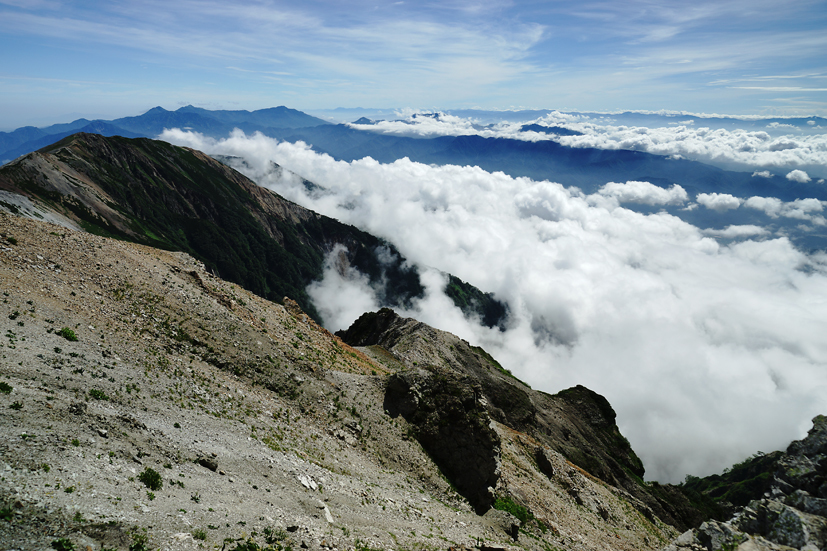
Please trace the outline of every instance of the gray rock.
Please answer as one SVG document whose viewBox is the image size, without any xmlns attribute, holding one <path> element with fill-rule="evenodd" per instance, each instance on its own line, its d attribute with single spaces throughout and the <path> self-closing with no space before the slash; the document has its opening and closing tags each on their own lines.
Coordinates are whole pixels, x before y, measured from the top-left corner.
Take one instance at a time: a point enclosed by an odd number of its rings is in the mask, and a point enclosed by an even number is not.
<svg viewBox="0 0 827 551">
<path fill-rule="evenodd" d="M 218 471 L 218 465 L 216 459 L 203 457 L 198 459 L 198 464 L 214 472 Z"/>
<path fill-rule="evenodd" d="M 496 530 L 503 532 L 511 537 L 516 542 L 519 537 L 519 530 L 521 526 L 521 521 L 516 517 L 508 512 L 495 509 L 489 509 L 483 516 L 483 520 L 490 526 Z"/>
<path fill-rule="evenodd" d="M 552 463 L 550 459 L 548 450 L 542 447 L 537 447 L 535 450 L 535 458 L 537 462 L 538 466 L 542 473 L 546 475 L 550 480 L 554 475 L 554 469 Z"/>
<path fill-rule="evenodd" d="M 785 503 L 799 510 L 809 514 L 827 517 L 827 499 L 814 497 L 804 490 L 798 490 L 786 498 Z"/>
<path fill-rule="evenodd" d="M 415 436 L 443 473 L 481 515 L 493 505 L 493 492 L 489 489 L 495 487 L 500 475 L 499 465 L 500 443 L 499 437 L 491 425 L 491 419 L 480 399 L 482 391 L 472 378 L 431 366 L 430 371 L 412 370 L 393 374 L 388 380 L 383 407 L 393 416 L 401 415 L 414 426 Z"/>
<path fill-rule="evenodd" d="M 697 540 L 709 551 L 719 551 L 727 547 L 732 549 L 747 539 L 746 535 L 727 524 L 716 521 L 708 521 L 701 525 L 696 536 Z"/>
<path fill-rule="evenodd" d="M 822 517 L 803 512 L 791 506 L 776 500 L 760 500 L 750 504 L 735 522 L 738 529 L 747 532 L 760 535 L 775 543 L 801 549 L 808 545 L 814 545 L 818 549 L 822 548 L 825 542 L 824 534 L 827 529 L 827 521 Z M 807 496 L 799 494 L 792 499 L 805 500 Z"/>
</svg>

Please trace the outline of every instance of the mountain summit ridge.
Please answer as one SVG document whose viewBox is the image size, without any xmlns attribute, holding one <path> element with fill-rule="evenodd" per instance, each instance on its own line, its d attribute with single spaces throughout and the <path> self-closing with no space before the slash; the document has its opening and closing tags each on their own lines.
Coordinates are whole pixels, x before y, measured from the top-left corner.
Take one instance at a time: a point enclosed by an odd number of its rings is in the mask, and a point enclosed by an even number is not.
<svg viewBox="0 0 827 551">
<path fill-rule="evenodd" d="M 320 318 L 305 289 L 310 282 L 321 279 L 325 257 L 338 246 L 343 246 L 346 263 L 367 276 L 387 305 L 407 306 L 424 292 L 416 268 L 409 267 L 394 245 L 349 225 L 315 213 L 261 187 L 233 169 L 199 151 L 144 138 L 134 140 L 90 134 L 75 134 L 0 168 L 0 189 L 26 196 L 73 227 L 154 246 L 188 252 L 205 263 L 212 270 L 266 298 L 277 301 L 289 295 L 319 322 Z M 448 292 L 458 303 L 467 290 L 475 299 L 473 306 L 463 302 L 467 315 L 475 315 L 477 307 L 494 326 L 501 322 L 507 311 L 491 296 L 463 284 L 449 286 Z"/>
</svg>

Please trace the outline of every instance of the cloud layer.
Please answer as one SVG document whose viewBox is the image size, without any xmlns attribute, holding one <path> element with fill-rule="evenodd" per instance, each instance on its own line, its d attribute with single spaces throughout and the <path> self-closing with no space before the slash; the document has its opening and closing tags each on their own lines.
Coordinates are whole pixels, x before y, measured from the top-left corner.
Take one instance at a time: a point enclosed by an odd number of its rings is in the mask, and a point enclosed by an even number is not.
<svg viewBox="0 0 827 551">
<path fill-rule="evenodd" d="M 805 184 L 811 178 L 804 169 L 817 171 L 821 176 L 827 176 L 827 133 L 773 136 L 768 131 L 712 129 L 704 126 L 695 127 L 691 119 L 679 125 L 648 128 L 640 126 L 618 126 L 610 124 L 611 117 L 607 115 L 607 120 L 599 120 L 584 114 L 554 112 L 531 122 L 552 127 L 556 126 L 578 131 L 583 135 L 567 136 L 519 130 L 524 123 L 503 123 L 482 127 L 465 118 L 442 114 L 430 117 L 408 111 L 400 112 L 401 120 L 383 121 L 373 125 L 351 125 L 357 128 L 390 134 L 423 137 L 476 134 L 485 137 L 502 137 L 529 141 L 552 140 L 571 147 L 633 150 L 662 155 L 680 156 L 738 170 L 755 170 L 753 177 L 772 177 L 767 168 L 788 172 L 787 179 Z"/>
<path fill-rule="evenodd" d="M 803 255 L 785 238 L 767 239 L 763 227 L 735 226 L 706 232 L 666 213 L 642 214 L 622 207 L 628 201 L 661 204 L 687 201 L 686 192 L 677 186 L 667 191 L 644 182 L 608 183 L 592 196 L 548 181 L 539 182 L 470 167 L 421 165 L 404 159 L 385 165 L 368 158 L 348 163 L 315 153 L 303 144 L 280 143 L 260 135 L 248 137 L 239 132 L 218 142 L 174 129 L 161 138 L 214 153 L 243 156 L 249 164 L 247 175 L 293 201 L 391 240 L 408 259 L 421 267 L 428 294 L 407 314 L 480 345 L 534 388 L 554 392 L 581 383 L 606 396 L 618 412 L 618 423 L 644 461 L 649 479 L 676 481 L 688 474 L 704 475 L 721 469 L 759 450 L 779 449 L 805 433 L 811 417 L 827 408 L 827 257 Z M 370 286 L 357 274 L 336 271 L 334 254 L 322 280 L 309 288 L 331 330 L 343 328 L 363 309 L 374 307 Z M 466 320 L 441 292 L 444 281 L 437 270 L 448 271 L 509 303 L 513 315 L 505 333 Z M 311 197 L 303 185 L 270 169 L 270 160 L 328 189 Z M 780 213 L 787 207 L 755 202 L 743 205 Z M 706 205 L 727 204 L 727 196 L 705 198 Z M 801 212 L 812 215 L 816 206 L 799 204 Z"/>
</svg>

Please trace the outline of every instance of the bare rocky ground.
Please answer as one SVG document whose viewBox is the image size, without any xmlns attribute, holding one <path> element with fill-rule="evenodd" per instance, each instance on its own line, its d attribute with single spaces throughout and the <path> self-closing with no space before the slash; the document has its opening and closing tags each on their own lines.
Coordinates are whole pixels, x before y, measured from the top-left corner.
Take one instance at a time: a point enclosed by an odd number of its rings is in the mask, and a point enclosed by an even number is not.
<svg viewBox="0 0 827 551">
<path fill-rule="evenodd" d="M 383 411 L 386 376 L 406 364 L 382 349 L 353 349 L 314 323 L 291 302 L 273 304 L 213 276 L 189 256 L 103 238 L 51 224 L 0 214 L 0 472 L 0 549 L 49 550 L 62 541 L 66 549 L 261 549 L 410 550 L 487 547 L 535 550 L 658 550 L 678 534 L 672 528 L 641 514 L 623 492 L 601 482 L 548 449 L 543 469 L 535 460 L 537 444 L 527 435 L 495 423 L 502 441 L 501 474 L 496 492 L 528 507 L 534 516 L 515 533 L 516 518 L 498 510 L 480 516 L 455 492 L 417 442 L 402 417 L 392 418 Z M 162 484 L 151 489 L 154 471 Z"/>
</svg>

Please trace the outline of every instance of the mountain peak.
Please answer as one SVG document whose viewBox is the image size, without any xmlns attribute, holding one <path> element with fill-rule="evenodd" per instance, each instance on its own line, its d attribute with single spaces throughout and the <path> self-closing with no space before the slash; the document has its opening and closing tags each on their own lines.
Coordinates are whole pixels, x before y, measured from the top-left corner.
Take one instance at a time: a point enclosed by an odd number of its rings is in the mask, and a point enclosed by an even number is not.
<svg viewBox="0 0 827 551">
<path fill-rule="evenodd" d="M 144 115 L 155 114 L 169 113 L 169 111 L 159 106 L 157 106 L 147 111 Z"/>
</svg>

